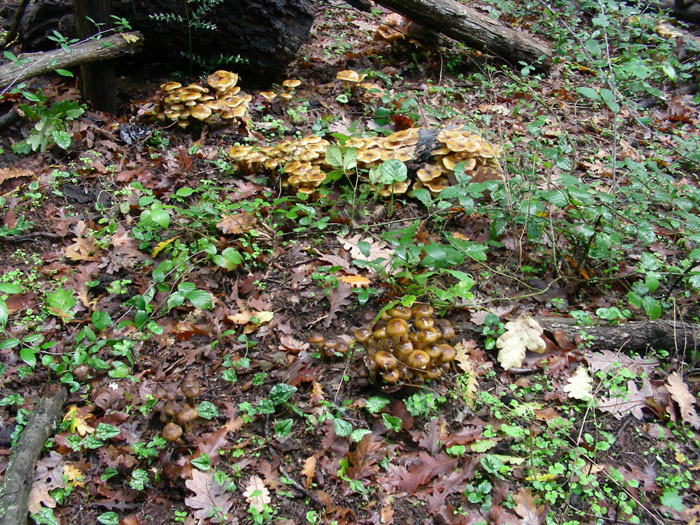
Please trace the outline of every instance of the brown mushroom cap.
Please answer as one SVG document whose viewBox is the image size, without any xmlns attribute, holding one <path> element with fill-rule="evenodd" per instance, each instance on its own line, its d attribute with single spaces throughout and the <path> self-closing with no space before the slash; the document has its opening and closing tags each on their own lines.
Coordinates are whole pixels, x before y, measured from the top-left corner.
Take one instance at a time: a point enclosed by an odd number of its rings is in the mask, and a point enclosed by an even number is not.
<svg viewBox="0 0 700 525">
<path fill-rule="evenodd" d="M 409 367 L 416 369 L 424 369 L 431 361 L 429 355 L 425 351 L 421 350 L 414 350 L 407 358 L 405 362 Z"/>
<path fill-rule="evenodd" d="M 415 328 L 419 330 L 423 330 L 434 327 L 434 321 L 432 317 L 418 317 L 414 319 L 414 324 Z"/>
<path fill-rule="evenodd" d="M 164 412 L 167 416 L 171 417 L 175 417 L 176 414 L 180 411 L 181 407 L 174 401 L 169 401 L 165 406 L 164 408 Z"/>
<path fill-rule="evenodd" d="M 170 422 L 163 428 L 162 434 L 163 438 L 169 442 L 173 442 L 177 440 L 182 436 L 183 430 L 180 426 L 174 423 Z"/>
<path fill-rule="evenodd" d="M 337 73 L 336 78 L 338 80 L 351 83 L 358 83 L 362 81 L 366 76 L 366 74 L 361 74 L 356 71 L 352 70 L 344 70 Z"/>
<path fill-rule="evenodd" d="M 407 323 L 404 319 L 395 317 L 390 319 L 387 323 L 386 328 L 386 332 L 387 336 L 399 338 L 407 334 L 409 328 Z"/>
<path fill-rule="evenodd" d="M 372 335 L 374 339 L 381 339 L 386 338 L 387 334 L 386 331 L 386 327 L 387 326 L 383 325 L 382 326 L 376 327 L 373 331 Z"/>
<path fill-rule="evenodd" d="M 398 360 L 391 354 L 385 351 L 379 351 L 374 355 L 374 359 L 377 364 L 379 368 L 386 370 L 391 370 L 395 369 L 398 365 Z"/>
<path fill-rule="evenodd" d="M 312 344 L 315 345 L 321 345 L 323 344 L 325 339 L 324 337 L 321 333 L 317 332 L 311 332 L 307 337 L 307 341 Z"/>
<path fill-rule="evenodd" d="M 386 371 L 381 374 L 383 380 L 388 383 L 395 383 L 400 380 L 401 376 L 399 370 L 395 369 L 391 369 Z"/>
<path fill-rule="evenodd" d="M 427 345 L 425 349 L 426 352 L 433 361 L 440 358 L 442 354 L 442 350 L 441 345 L 433 344 L 431 345 Z"/>
<path fill-rule="evenodd" d="M 207 83 L 212 87 L 219 91 L 224 91 L 235 86 L 238 81 L 238 75 L 234 73 L 224 70 L 218 70 L 207 77 Z"/>
<path fill-rule="evenodd" d="M 301 85 L 301 80 L 297 79 L 287 79 L 282 82 L 282 86 L 286 89 L 288 90 L 292 90 Z"/>
<path fill-rule="evenodd" d="M 442 354 L 440 358 L 441 363 L 448 363 L 452 361 L 456 358 L 456 350 L 450 345 L 444 344 L 439 345 L 442 349 Z"/>
<path fill-rule="evenodd" d="M 200 391 L 199 387 L 193 381 L 188 379 L 188 380 L 183 381 L 180 388 L 187 399 L 193 399 L 199 395 Z"/>
<path fill-rule="evenodd" d="M 191 108 L 190 111 L 191 116 L 201 121 L 205 120 L 213 114 L 212 109 L 206 105 L 202 104 L 198 104 Z"/>
<path fill-rule="evenodd" d="M 372 332 L 369 328 L 365 327 L 361 327 L 354 330 L 353 335 L 356 341 L 362 343 L 366 342 L 372 336 Z"/>
<path fill-rule="evenodd" d="M 429 305 L 423 304 L 418 304 L 412 307 L 412 314 L 414 318 L 423 317 L 429 317 L 433 315 L 434 311 L 433 307 Z"/>
<path fill-rule="evenodd" d="M 413 343 L 410 341 L 404 341 L 394 346 L 394 350 L 395 354 L 399 354 L 396 356 L 403 359 L 412 353 L 415 349 Z"/>
<path fill-rule="evenodd" d="M 442 339 L 448 341 L 455 337 L 455 332 L 454 327 L 449 320 L 444 319 L 438 322 L 438 326 L 437 327 L 440 331 Z"/>
<path fill-rule="evenodd" d="M 419 342 L 426 344 L 431 344 L 437 342 L 440 338 L 440 333 L 436 328 L 430 327 L 423 330 L 419 331 L 417 337 Z"/>
<path fill-rule="evenodd" d="M 265 91 L 261 91 L 259 94 L 262 98 L 269 102 L 270 101 L 274 100 L 277 96 L 274 92 Z"/>
<path fill-rule="evenodd" d="M 411 309 L 405 306 L 399 304 L 390 309 L 386 312 L 392 317 L 407 320 L 411 319 Z"/>
<path fill-rule="evenodd" d="M 190 424 L 190 423 L 198 418 L 198 414 L 196 410 L 190 407 L 186 407 L 177 414 L 176 418 L 179 423 L 186 426 Z"/>
</svg>

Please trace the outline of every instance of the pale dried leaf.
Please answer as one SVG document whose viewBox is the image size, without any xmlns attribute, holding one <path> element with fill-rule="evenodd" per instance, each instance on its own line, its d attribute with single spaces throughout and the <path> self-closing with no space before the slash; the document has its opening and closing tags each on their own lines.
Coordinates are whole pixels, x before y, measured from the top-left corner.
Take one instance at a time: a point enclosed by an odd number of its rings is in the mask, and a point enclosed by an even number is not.
<svg viewBox="0 0 700 525">
<path fill-rule="evenodd" d="M 265 506 L 271 502 L 268 489 L 265 486 L 262 479 L 258 476 L 252 476 L 243 494 L 250 506 L 256 509 L 257 511 L 262 512 Z"/>
<path fill-rule="evenodd" d="M 185 498 L 185 504 L 196 512 L 194 512 L 194 518 L 206 519 L 214 515 L 211 519 L 214 523 L 224 522 L 227 520 L 222 515 L 226 515 L 233 505 L 232 497 L 226 493 L 225 487 L 216 483 L 212 472 L 204 472 L 197 470 L 192 470 L 192 478 L 184 482 L 188 489 L 195 493 L 195 496 Z M 215 515 L 215 508 L 218 508 L 219 512 Z"/>
<path fill-rule="evenodd" d="M 523 489 L 521 488 L 519 492 L 513 496 L 516 505 L 514 509 L 517 514 L 521 517 L 520 523 L 524 525 L 539 525 L 542 521 L 542 516 L 544 512 L 544 505 L 537 506 L 530 489 Z"/>
<path fill-rule="evenodd" d="M 613 397 L 611 398 L 601 397 L 597 407 L 603 412 L 611 413 L 616 419 L 621 419 L 627 412 L 631 412 L 632 415 L 639 420 L 643 419 L 642 409 L 646 404 L 646 400 L 653 396 L 653 389 L 649 380 L 645 379 L 641 391 L 633 381 L 628 381 L 627 386 L 627 395 L 620 397 Z"/>
<path fill-rule="evenodd" d="M 460 368 L 465 372 L 469 372 L 473 370 L 473 362 L 471 357 L 471 353 L 477 344 L 473 339 L 467 340 L 466 339 L 457 343 L 454 347 L 456 351 L 456 355 L 455 360 Z"/>
<path fill-rule="evenodd" d="M 499 337 L 496 342 L 496 346 L 500 349 L 498 356 L 498 360 L 505 370 L 512 368 L 521 366 L 526 354 L 526 350 L 530 350 L 539 353 L 544 353 L 546 345 L 544 341 L 541 337 L 543 330 L 537 321 L 527 315 L 523 315 L 514 321 L 509 322 L 505 324 L 506 332 Z"/>
<path fill-rule="evenodd" d="M 225 234 L 238 235 L 250 231 L 256 224 L 256 217 L 246 212 L 236 214 L 223 216 L 221 221 L 216 226 Z"/>
<path fill-rule="evenodd" d="M 382 258 L 382 263 L 386 266 L 391 262 L 394 256 L 394 250 L 385 242 L 379 242 L 371 238 L 364 238 L 359 234 L 349 238 L 337 236 L 344 248 L 349 251 L 351 256 L 354 260 L 365 261 L 374 261 Z M 369 251 L 368 255 L 364 254 L 360 246 L 366 247 Z"/>
<path fill-rule="evenodd" d="M 673 400 L 678 404 L 682 419 L 685 423 L 690 424 L 693 428 L 700 429 L 700 419 L 694 406 L 695 402 L 695 398 L 690 392 L 687 385 L 683 381 L 680 375 L 676 371 L 669 376 L 665 385 Z"/>
<path fill-rule="evenodd" d="M 32 172 L 28 170 L 11 166 L 4 168 L 0 168 L 0 184 L 7 180 L 15 178 L 24 177 L 32 177 Z"/>
<path fill-rule="evenodd" d="M 607 372 L 615 372 L 615 370 L 623 368 L 638 374 L 645 371 L 649 375 L 659 364 L 658 360 L 650 359 L 646 359 L 638 356 L 632 357 L 607 350 L 586 355 L 586 359 L 592 372 L 595 373 L 600 371 Z"/>
<path fill-rule="evenodd" d="M 588 401 L 593 398 L 592 391 L 592 379 L 587 368 L 581 364 L 571 376 L 563 389 L 567 393 L 570 398 Z"/>
</svg>

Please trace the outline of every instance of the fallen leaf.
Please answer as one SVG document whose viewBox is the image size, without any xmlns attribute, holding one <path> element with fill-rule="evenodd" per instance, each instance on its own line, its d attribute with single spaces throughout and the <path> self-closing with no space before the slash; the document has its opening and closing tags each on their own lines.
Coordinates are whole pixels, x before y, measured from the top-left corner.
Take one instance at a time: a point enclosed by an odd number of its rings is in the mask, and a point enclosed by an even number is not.
<svg viewBox="0 0 700 525">
<path fill-rule="evenodd" d="M 315 454 L 305 460 L 304 466 L 301 471 L 302 475 L 304 475 L 306 479 L 305 487 L 308 489 L 310 486 L 312 481 L 315 474 L 315 470 L 317 462 L 317 458 Z"/>
<path fill-rule="evenodd" d="M 541 337 L 543 330 L 537 321 L 527 315 L 523 315 L 514 321 L 509 322 L 505 324 L 506 332 L 499 337 L 496 342 L 496 346 L 500 349 L 497 359 L 505 370 L 512 368 L 521 366 L 526 354 L 526 350 L 530 350 L 539 353 L 544 353 L 546 346 L 545 342 Z"/>
<path fill-rule="evenodd" d="M 87 421 L 94 418 L 94 416 L 88 412 L 84 407 L 78 407 L 75 405 L 71 405 L 63 419 L 63 421 L 70 421 L 70 432 L 75 434 L 76 430 L 80 436 L 83 437 L 87 434 L 95 431 L 95 429 L 88 424 Z"/>
<path fill-rule="evenodd" d="M 366 277 L 359 275 L 343 275 L 338 278 L 338 280 L 349 285 L 353 288 L 364 288 L 368 287 L 371 283 L 370 279 Z"/>
<path fill-rule="evenodd" d="M 343 282 L 339 282 L 336 288 L 332 291 L 328 297 L 329 305 L 329 309 L 324 326 L 329 327 L 338 312 L 344 306 L 348 305 L 350 301 L 351 289 L 350 285 Z"/>
<path fill-rule="evenodd" d="M 233 503 L 231 496 L 226 493 L 226 487 L 215 482 L 212 472 L 204 472 L 197 470 L 192 470 L 192 478 L 184 482 L 187 488 L 196 494 L 195 496 L 185 498 L 185 504 L 195 511 L 194 518 L 205 519 L 209 518 L 215 523 L 225 522 L 229 519 L 227 514 Z"/>
<path fill-rule="evenodd" d="M 243 494 L 250 506 L 261 512 L 263 511 L 265 506 L 271 502 L 268 489 L 265 486 L 262 479 L 258 476 L 252 476 Z"/>
<path fill-rule="evenodd" d="M 225 234 L 237 235 L 248 232 L 256 225 L 257 219 L 248 213 L 243 212 L 236 214 L 223 216 L 221 221 L 216 226 Z"/>
<path fill-rule="evenodd" d="M 85 485 L 84 481 L 84 477 L 82 471 L 74 466 L 69 464 L 63 464 L 63 475 L 68 480 L 66 481 L 72 482 L 74 487 L 81 487 Z"/>
<path fill-rule="evenodd" d="M 151 257 L 154 258 L 164 249 L 173 242 L 181 236 L 177 235 L 166 240 L 159 242 L 154 248 L 151 253 Z"/>
<path fill-rule="evenodd" d="M 700 429 L 700 419 L 694 406 L 695 402 L 695 398 L 690 392 L 680 375 L 676 371 L 669 376 L 665 385 L 673 400 L 678 404 L 682 419 L 686 423 L 690 424 L 693 428 Z"/>
<path fill-rule="evenodd" d="M 362 261 L 375 261 L 381 259 L 385 265 L 390 264 L 394 256 L 394 250 L 385 242 L 381 241 L 377 241 L 371 238 L 364 238 L 359 234 L 349 238 L 338 236 L 338 240 L 342 243 L 343 247 L 350 252 L 351 257 L 355 260 Z"/>
<path fill-rule="evenodd" d="M 611 413 L 616 419 L 621 419 L 626 413 L 630 412 L 633 416 L 639 420 L 643 420 L 643 414 L 642 409 L 646 404 L 646 400 L 653 396 L 653 389 L 648 379 L 644 379 L 643 385 L 641 390 L 638 389 L 634 381 L 628 381 L 626 395 L 619 397 L 614 397 L 608 398 L 601 396 L 597 408 L 603 412 Z"/>
<path fill-rule="evenodd" d="M 542 516 L 544 512 L 544 506 L 542 505 L 537 506 L 533 496 L 529 488 L 525 489 L 521 488 L 519 492 L 512 497 L 516 504 L 514 510 L 521 518 L 520 523 L 524 525 L 539 525 L 542 521 Z"/>
<path fill-rule="evenodd" d="M 563 388 L 570 398 L 588 401 L 593 398 L 592 391 L 592 379 L 586 366 L 580 365 L 568 380 L 566 385 Z"/>
<path fill-rule="evenodd" d="M 15 178 L 24 177 L 32 177 L 32 172 L 28 170 L 11 166 L 10 167 L 2 168 L 0 170 L 0 184 L 7 180 Z"/>
</svg>

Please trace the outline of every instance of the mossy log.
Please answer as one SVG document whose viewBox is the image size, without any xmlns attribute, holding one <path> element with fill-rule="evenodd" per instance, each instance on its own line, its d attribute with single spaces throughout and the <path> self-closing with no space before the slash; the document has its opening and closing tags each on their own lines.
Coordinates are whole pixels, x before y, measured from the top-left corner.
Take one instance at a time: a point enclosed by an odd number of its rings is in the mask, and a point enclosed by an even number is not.
<svg viewBox="0 0 700 525">
<path fill-rule="evenodd" d="M 486 15 L 453 0 L 374 0 L 379 4 L 400 14 L 419 24 L 476 49 L 500 58 L 516 66 L 520 61 L 547 69 L 552 65 L 552 51 L 547 45 L 526 34 L 525 32 L 512 29 Z"/>
<path fill-rule="evenodd" d="M 107 60 L 138 52 L 143 44 L 143 39 L 140 33 L 136 32 L 118 34 L 97 40 L 90 40 L 72 46 L 69 51 L 58 49 L 51 51 L 20 54 L 18 63 L 12 62 L 6 63 L 0 66 L 0 90 L 30 78 L 59 69 L 67 69 L 91 62 Z"/>
<path fill-rule="evenodd" d="M 27 519 L 28 507 L 28 500 L 33 482 L 35 465 L 40 455 L 45 442 L 52 433 L 61 416 L 63 407 L 67 398 L 67 392 L 65 388 L 60 388 L 53 396 L 43 398 L 37 403 L 27 424 L 12 451 L 0 490 L 0 525 L 24 525 Z"/>
</svg>

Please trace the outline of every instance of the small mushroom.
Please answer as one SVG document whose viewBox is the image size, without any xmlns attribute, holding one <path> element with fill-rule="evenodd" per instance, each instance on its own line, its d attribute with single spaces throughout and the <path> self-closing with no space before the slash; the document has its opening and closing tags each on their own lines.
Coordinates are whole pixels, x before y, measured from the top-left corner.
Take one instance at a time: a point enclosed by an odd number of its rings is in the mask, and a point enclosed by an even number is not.
<svg viewBox="0 0 700 525">
<path fill-rule="evenodd" d="M 412 314 L 414 318 L 423 317 L 429 317 L 433 315 L 434 311 L 433 307 L 429 305 L 422 304 L 418 304 L 412 307 Z"/>
<path fill-rule="evenodd" d="M 287 79 L 282 82 L 282 85 L 287 91 L 292 92 L 293 90 L 301 85 L 301 80 L 297 79 Z"/>
<path fill-rule="evenodd" d="M 369 328 L 365 327 L 361 327 L 354 330 L 353 335 L 356 341 L 360 343 L 363 343 L 369 340 L 372 336 L 372 332 Z"/>
<path fill-rule="evenodd" d="M 400 342 L 406 338 L 409 328 L 407 323 L 404 319 L 398 318 L 391 318 L 386 325 L 385 331 L 387 336 L 392 338 L 393 345 L 396 347 Z"/>
<path fill-rule="evenodd" d="M 183 393 L 190 403 L 193 403 L 194 399 L 200 394 L 200 390 L 196 383 L 190 379 L 185 379 L 182 383 L 180 388 Z"/>
<path fill-rule="evenodd" d="M 434 327 L 434 320 L 430 317 L 419 317 L 414 319 L 414 324 L 415 328 L 419 330 L 423 330 Z"/>
<path fill-rule="evenodd" d="M 180 439 L 184 430 L 177 424 L 170 422 L 163 428 L 162 435 L 164 439 L 169 442 L 174 442 Z"/>
<path fill-rule="evenodd" d="M 412 368 L 419 370 L 423 369 L 429 365 L 431 361 L 429 355 L 425 351 L 419 350 L 415 350 L 406 358 L 406 364 Z"/>
<path fill-rule="evenodd" d="M 440 331 L 441 335 L 441 339 L 448 341 L 455 337 L 455 332 L 454 327 L 449 320 L 444 319 L 444 320 L 439 321 L 438 326 L 437 326 Z"/>
<path fill-rule="evenodd" d="M 379 368 L 385 370 L 393 370 L 397 368 L 398 364 L 398 360 L 391 354 L 387 352 L 383 351 L 379 351 L 374 355 L 374 360 Z"/>
<path fill-rule="evenodd" d="M 395 369 L 390 370 L 386 371 L 380 375 L 385 382 L 390 383 L 395 383 L 400 380 L 401 376 L 399 370 Z"/>
<path fill-rule="evenodd" d="M 176 420 L 183 426 L 186 431 L 190 432 L 192 422 L 198 418 L 198 414 L 196 409 L 187 406 L 177 413 Z"/>
</svg>

